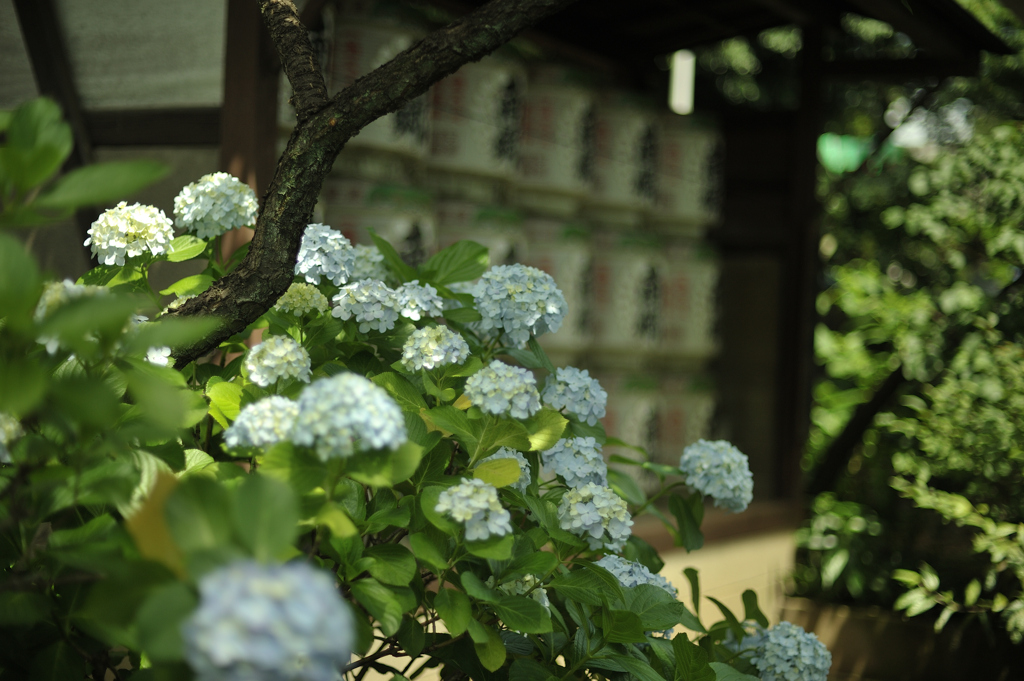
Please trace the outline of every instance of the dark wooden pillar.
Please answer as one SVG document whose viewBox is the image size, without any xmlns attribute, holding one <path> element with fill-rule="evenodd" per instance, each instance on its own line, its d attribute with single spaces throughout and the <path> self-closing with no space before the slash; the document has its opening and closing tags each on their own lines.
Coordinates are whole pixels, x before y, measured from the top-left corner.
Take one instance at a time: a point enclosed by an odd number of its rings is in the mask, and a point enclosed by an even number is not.
<svg viewBox="0 0 1024 681">
<path fill-rule="evenodd" d="M 820 209 L 815 194 L 817 166 L 817 140 L 821 132 L 823 118 L 822 103 L 822 30 L 819 24 L 803 26 L 803 49 L 801 54 L 800 103 L 794 141 L 794 170 L 791 201 L 793 221 L 784 251 L 779 348 L 779 374 L 777 412 L 777 444 L 778 462 L 776 488 L 781 496 L 792 498 L 800 494 L 802 476 L 800 465 L 808 431 L 814 363 L 813 332 L 817 318 L 815 304 L 820 266 L 817 254 L 819 237 Z"/>
</svg>

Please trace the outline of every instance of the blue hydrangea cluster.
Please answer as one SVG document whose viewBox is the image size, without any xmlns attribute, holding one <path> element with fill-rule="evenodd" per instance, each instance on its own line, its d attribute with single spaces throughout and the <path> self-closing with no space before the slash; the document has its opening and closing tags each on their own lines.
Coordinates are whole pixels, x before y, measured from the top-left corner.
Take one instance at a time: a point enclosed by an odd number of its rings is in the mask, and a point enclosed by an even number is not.
<svg viewBox="0 0 1024 681">
<path fill-rule="evenodd" d="M 528 370 L 511 366 L 494 359 L 490 364 L 480 370 L 468 379 L 465 388 L 465 393 L 470 402 L 485 412 L 496 415 L 508 414 L 517 419 L 527 419 L 540 409 L 540 397 L 536 387 L 536 380 Z"/>
<path fill-rule="evenodd" d="M 199 581 L 200 602 L 198 607 L 182 626 L 186 660 L 195 672 L 197 681 L 333 681 L 339 677 L 339 668 L 349 661 L 355 637 L 355 627 L 349 607 L 342 599 L 330 575 L 301 562 L 267 566 L 245 559 L 207 573 Z"/>
<path fill-rule="evenodd" d="M 347 320 L 354 317 L 359 324 L 359 331 L 364 334 L 371 330 L 383 332 L 393 329 L 399 316 L 397 293 L 382 281 L 366 279 L 343 286 L 339 292 L 333 299 L 335 306 L 332 311 L 332 316 Z"/>
<path fill-rule="evenodd" d="M 653 585 L 663 589 L 674 597 L 677 597 L 677 589 L 662 576 L 651 572 L 647 567 L 638 562 L 630 561 L 615 555 L 607 555 L 595 563 L 607 570 L 615 576 L 623 587 L 629 588 L 645 584 Z"/>
<path fill-rule="evenodd" d="M 443 301 L 434 287 L 429 284 L 420 285 L 417 279 L 400 286 L 396 291 L 399 313 L 406 318 L 417 321 L 423 318 L 437 317 L 443 315 Z"/>
<path fill-rule="evenodd" d="M 295 268 L 295 275 L 303 277 L 309 283 L 317 285 L 321 284 L 321 278 L 325 278 L 336 286 L 340 286 L 351 279 L 355 255 L 351 242 L 340 232 L 320 223 L 308 224 L 303 234 Z"/>
<path fill-rule="evenodd" d="M 242 409 L 234 421 L 224 432 L 224 443 L 228 448 L 247 447 L 267 447 L 290 439 L 299 411 L 297 403 L 282 396 L 270 396 L 248 405 Z"/>
<path fill-rule="evenodd" d="M 556 475 L 560 476 L 568 487 L 572 488 L 591 483 L 607 487 L 607 466 L 603 458 L 601 445 L 592 436 L 560 439 L 551 449 L 542 452 L 542 459 L 544 467 L 553 471 Z"/>
<path fill-rule="evenodd" d="M 707 441 L 703 439 L 685 448 L 679 464 L 689 486 L 704 495 L 714 499 L 715 506 L 737 513 L 744 511 L 752 500 L 753 482 L 747 456 L 741 453 L 737 448 L 726 441 Z"/>
<path fill-rule="evenodd" d="M 328 299 L 313 285 L 306 283 L 293 283 L 283 295 L 275 302 L 274 309 L 287 314 L 292 314 L 298 318 L 311 313 L 322 314 L 329 308 Z"/>
<path fill-rule="evenodd" d="M 311 372 L 311 360 L 307 351 L 295 340 L 287 336 L 269 336 L 250 350 L 245 363 L 251 381 L 265 388 L 281 379 L 292 378 L 309 383 Z"/>
<path fill-rule="evenodd" d="M 440 494 L 438 502 L 435 507 L 435 511 L 446 515 L 465 526 L 465 537 L 468 541 L 485 540 L 493 536 L 503 536 L 513 532 L 509 512 L 501 506 L 497 492 L 493 486 L 475 478 L 466 480 L 459 484 L 448 488 Z"/>
<path fill-rule="evenodd" d="M 500 337 L 501 342 L 511 347 L 525 347 L 531 335 L 536 336 L 558 330 L 567 311 L 567 305 L 564 297 L 551 276 L 541 270 L 520 264 L 495 266 L 484 273 L 473 291 L 476 307 L 483 319 L 475 324 L 475 328 L 485 337 Z"/>
<path fill-rule="evenodd" d="M 613 551 L 618 551 L 624 546 L 631 533 L 632 519 L 627 509 L 626 502 L 617 495 L 612 489 L 592 483 L 587 483 L 581 487 L 570 489 L 564 494 L 558 509 L 558 514 L 560 527 L 586 540 L 591 550 L 607 549 Z"/>
<path fill-rule="evenodd" d="M 88 231 L 89 237 L 83 244 L 91 247 L 92 252 L 102 264 L 124 266 L 126 258 L 133 258 L 149 253 L 157 257 L 167 252 L 174 237 L 172 224 L 163 211 L 155 207 L 136 203 L 130 206 L 122 200 L 116 207 L 107 210 L 94 221 Z"/>
<path fill-rule="evenodd" d="M 556 368 L 556 374 L 548 376 L 541 397 L 545 404 L 557 410 L 564 410 L 581 421 L 593 426 L 606 415 L 607 393 L 596 379 L 590 377 L 589 372 L 572 367 Z"/>
<path fill-rule="evenodd" d="M 509 486 L 524 494 L 532 481 L 531 470 L 529 464 L 523 454 L 516 450 L 505 447 L 500 447 L 497 451 L 485 460 L 513 459 L 520 465 L 520 478 Z"/>
<path fill-rule="evenodd" d="M 755 651 L 751 660 L 760 673 L 761 681 L 826 681 L 832 664 L 832 656 L 824 644 L 812 633 L 806 632 L 803 628 L 788 622 L 780 622 L 766 631 L 744 639 L 744 647 L 754 647 Z"/>
<path fill-rule="evenodd" d="M 352 281 L 360 281 L 365 279 L 388 280 L 389 272 L 384 262 L 384 256 L 375 245 L 366 245 L 358 244 L 353 247 L 353 256 L 350 279 Z"/>
<path fill-rule="evenodd" d="M 201 239 L 213 238 L 238 227 L 254 225 L 258 210 L 258 202 L 253 189 L 224 171 L 203 176 L 199 180 L 184 187 L 174 201 L 175 225 L 185 228 Z"/>
<path fill-rule="evenodd" d="M 461 335 L 445 326 L 435 326 L 418 329 L 409 336 L 403 345 L 401 362 L 404 368 L 409 371 L 429 370 L 438 367 L 464 363 L 470 355 L 470 349 Z"/>
<path fill-rule="evenodd" d="M 8 446 L 24 434 L 22 427 L 19 421 L 9 414 L 0 412 L 0 463 L 12 463 Z"/>
<path fill-rule="evenodd" d="M 299 412 L 291 438 L 295 444 L 314 448 L 321 460 L 348 457 L 358 452 L 386 449 L 394 450 L 406 442 L 407 434 L 404 418 L 398 404 L 382 389 L 364 377 L 353 373 L 343 373 L 315 381 L 300 394 L 298 401 Z"/>
</svg>

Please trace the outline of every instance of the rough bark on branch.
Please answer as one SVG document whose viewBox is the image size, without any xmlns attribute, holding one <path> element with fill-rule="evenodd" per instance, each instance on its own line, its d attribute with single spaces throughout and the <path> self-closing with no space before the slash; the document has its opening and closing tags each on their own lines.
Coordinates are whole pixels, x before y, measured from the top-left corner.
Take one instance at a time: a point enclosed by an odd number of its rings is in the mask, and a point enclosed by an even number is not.
<svg viewBox="0 0 1024 681">
<path fill-rule="evenodd" d="M 208 337 L 190 346 L 175 348 L 175 366 L 179 368 L 215 349 L 222 341 L 240 332 L 272 306 L 291 283 L 301 236 L 311 218 L 323 181 L 345 143 L 364 126 L 426 92 L 431 85 L 456 71 L 463 64 L 481 59 L 539 20 L 569 5 L 576 0 L 495 0 L 428 36 L 324 103 L 318 98 L 317 80 L 322 84 L 315 60 L 302 56 L 312 49 L 291 0 L 261 0 L 262 12 L 296 94 L 296 108 L 307 113 L 307 118 L 300 117 L 266 194 L 249 252 L 238 268 L 214 284 L 204 293 L 170 313 L 182 317 L 215 316 L 224 323 Z"/>
</svg>

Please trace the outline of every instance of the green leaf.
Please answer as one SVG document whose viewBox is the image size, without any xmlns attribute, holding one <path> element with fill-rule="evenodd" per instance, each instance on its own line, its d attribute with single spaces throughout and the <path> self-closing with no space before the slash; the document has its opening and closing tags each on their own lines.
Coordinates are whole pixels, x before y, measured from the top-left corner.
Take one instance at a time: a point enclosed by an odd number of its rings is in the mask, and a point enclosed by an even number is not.
<svg viewBox="0 0 1024 681">
<path fill-rule="evenodd" d="M 409 616 L 404 616 L 401 628 L 397 634 L 397 640 L 407 654 L 413 659 L 418 658 L 423 649 L 425 644 L 425 632 L 423 626 L 413 617 Z M 396 675 L 392 677 L 391 681 L 399 681 L 406 678 L 400 675 Z"/>
<path fill-rule="evenodd" d="M 729 608 L 728 608 L 718 600 L 710 596 L 706 597 L 715 604 L 721 612 L 729 628 L 737 640 L 742 640 L 746 634 L 738 620 Z"/>
<path fill-rule="evenodd" d="M 552 631 L 551 617 L 546 609 L 539 603 L 531 597 L 517 596 L 505 596 L 491 606 L 504 624 L 511 630 L 523 633 L 536 634 L 548 633 Z"/>
<path fill-rule="evenodd" d="M 530 574 L 541 577 L 553 571 L 560 562 L 553 553 L 545 551 L 537 551 L 524 554 L 513 560 L 506 569 L 504 574 Z"/>
<path fill-rule="evenodd" d="M 609 468 L 607 478 L 610 486 L 618 495 L 629 503 L 638 506 L 643 505 L 646 501 L 646 496 L 632 477 L 620 471 Z"/>
<path fill-rule="evenodd" d="M 317 513 L 314 519 L 315 525 L 327 527 L 330 531 L 332 536 L 341 539 L 358 536 L 359 532 L 349 514 L 344 509 L 333 502 L 326 502 Z"/>
<path fill-rule="evenodd" d="M 622 589 L 616 580 L 614 585 L 609 584 L 607 580 L 598 568 L 587 566 L 566 574 L 560 575 L 550 582 L 549 587 L 553 589 L 564 598 L 573 600 L 591 605 L 600 605 L 606 602 L 612 602 L 623 599 Z"/>
<path fill-rule="evenodd" d="M 597 442 L 603 445 L 607 441 L 607 436 L 603 425 L 599 422 L 593 426 L 573 420 L 571 420 L 568 427 L 570 432 L 572 433 L 571 437 L 594 437 Z M 564 436 L 569 438 L 569 435 Z"/>
<path fill-rule="evenodd" d="M 697 570 L 691 567 L 686 567 L 683 572 L 690 584 L 691 590 L 691 597 L 695 613 L 699 618 L 699 612 L 701 597 L 699 582 L 699 576 Z"/>
<path fill-rule="evenodd" d="M 830 588 L 840 576 L 848 563 L 849 557 L 849 551 L 846 549 L 838 549 L 826 557 L 822 564 L 821 573 L 822 587 L 826 589 Z"/>
<path fill-rule="evenodd" d="M 436 486 L 429 486 L 422 491 L 419 496 L 420 507 L 424 515 L 429 522 L 440 530 L 450 535 L 458 535 L 461 529 L 461 526 L 435 510 L 441 493 L 446 490 L 444 487 Z"/>
<path fill-rule="evenodd" d="M 390 487 L 409 479 L 417 469 L 423 456 L 423 447 L 408 440 L 393 451 L 388 450 L 360 453 L 348 458 L 345 463 L 345 474 L 351 478 L 366 485 L 376 487 Z"/>
<path fill-rule="evenodd" d="M 716 681 L 759 681 L 758 677 L 752 676 L 741 672 L 723 662 L 711 662 L 709 666 L 715 674 L 715 677 L 706 677 L 711 681 L 712 678 Z"/>
<path fill-rule="evenodd" d="M 499 601 L 499 596 L 496 591 L 486 586 L 475 573 L 465 570 L 459 574 L 462 587 L 471 598 L 493 604 Z"/>
<path fill-rule="evenodd" d="M 150 659 L 157 662 L 176 661 L 183 659 L 184 649 L 181 631 L 182 624 L 195 608 L 198 600 L 192 590 L 183 582 L 173 582 L 154 589 L 140 607 L 136 619 L 137 635 L 140 648 L 144 649 Z"/>
<path fill-rule="evenodd" d="M 165 258 L 170 262 L 181 262 L 189 260 L 201 255 L 205 250 L 208 243 L 190 234 L 184 234 L 172 240 L 168 254 Z"/>
<path fill-rule="evenodd" d="M 170 169 L 164 164 L 149 160 L 133 160 L 98 163 L 78 168 L 67 173 L 35 201 L 36 206 L 51 209 L 74 209 L 84 206 L 114 203 L 134 194 L 165 176 Z"/>
<path fill-rule="evenodd" d="M 232 505 L 226 489 L 215 481 L 204 477 L 192 477 L 181 482 L 171 494 L 166 503 L 165 514 L 170 532 L 177 546 L 186 553 L 203 549 L 213 549 L 231 543 L 231 525 Z"/>
<path fill-rule="evenodd" d="M 373 228 L 369 228 L 368 230 L 373 241 L 383 256 L 385 261 L 396 278 L 403 283 L 417 279 L 417 271 L 404 262 L 401 257 L 390 243 L 384 239 L 378 236 Z"/>
<path fill-rule="evenodd" d="M 484 625 L 475 620 L 470 620 L 468 629 L 474 642 L 474 648 L 481 663 L 488 671 L 496 671 L 504 664 L 506 657 L 506 649 L 497 631 L 492 627 Z"/>
<path fill-rule="evenodd" d="M 744 620 L 751 621 L 755 621 L 763 627 L 769 628 L 769 621 L 759 607 L 757 595 L 753 590 L 748 589 L 743 592 L 742 599 L 744 606 Z"/>
<path fill-rule="evenodd" d="M 520 422 L 490 417 L 484 417 L 483 426 L 479 433 L 477 445 L 471 451 L 471 461 L 476 461 L 491 454 L 501 447 L 505 447 L 521 451 L 528 451 L 530 446 L 525 427 Z"/>
<path fill-rule="evenodd" d="M 160 295 L 175 295 L 179 297 L 190 295 L 197 295 L 208 289 L 213 282 L 213 277 L 206 274 L 196 274 L 184 278 L 165 289 L 160 291 Z"/>
<path fill-rule="evenodd" d="M 34 259 L 18 241 L 0 232 L 0 307 L 8 324 L 14 321 L 19 328 L 31 324 L 32 315 L 38 300 L 41 283 L 40 273 Z"/>
<path fill-rule="evenodd" d="M 269 477 L 251 474 L 234 492 L 234 517 L 235 533 L 256 559 L 264 562 L 284 558 L 289 552 L 296 534 L 299 518 L 298 503 L 291 489 L 284 483 Z"/>
<path fill-rule="evenodd" d="M 0 591 L 0 626 L 12 626 L 27 627 L 48 617 L 53 604 L 50 599 L 41 594 L 32 592 Z"/>
<path fill-rule="evenodd" d="M 356 601 L 366 609 L 377 621 L 385 636 L 392 636 L 397 632 L 401 625 L 404 608 L 395 593 L 373 578 L 364 578 L 352 582 L 350 586 L 352 595 Z"/>
<path fill-rule="evenodd" d="M 210 415 L 225 429 L 229 427 L 230 423 L 236 419 L 241 409 L 241 403 L 244 393 L 243 389 L 239 384 L 223 381 L 207 387 L 206 395 L 210 402 Z"/>
<path fill-rule="evenodd" d="M 273 477 L 289 484 L 297 495 L 304 494 L 323 484 L 326 476 L 326 465 L 312 453 L 302 449 L 296 449 L 289 441 L 271 446 L 263 456 L 259 457 L 259 470 L 261 474 Z"/>
<path fill-rule="evenodd" d="M 533 353 L 540 367 L 546 370 L 551 374 L 555 374 L 556 370 L 553 364 L 546 354 L 534 335 L 529 337 L 528 346 Z"/>
<path fill-rule="evenodd" d="M 703 517 L 703 498 L 700 494 L 696 493 L 686 497 L 675 494 L 669 497 L 669 508 L 679 525 L 679 531 L 682 543 L 686 550 L 691 552 L 702 547 L 704 540 L 700 527 Z"/>
<path fill-rule="evenodd" d="M 477 428 L 461 410 L 451 406 L 441 406 L 422 412 L 425 420 L 429 419 L 428 427 L 431 425 L 457 437 L 468 451 L 476 451 L 479 441 Z"/>
<path fill-rule="evenodd" d="M 530 451 L 543 451 L 551 448 L 562 438 L 568 424 L 568 420 L 558 412 L 549 408 L 543 408 L 531 417 L 522 422 L 526 428 L 530 445 Z"/>
<path fill-rule="evenodd" d="M 471 604 L 469 598 L 461 592 L 451 589 L 439 589 L 434 599 L 434 608 L 445 624 L 451 636 L 458 636 L 465 632 L 471 619 L 472 613 Z"/>
<path fill-rule="evenodd" d="M 467 324 L 482 320 L 482 316 L 477 310 L 466 307 L 462 307 L 445 310 L 443 314 L 445 319 L 456 324 Z"/>
<path fill-rule="evenodd" d="M 26 191 L 41 184 L 56 173 L 73 149 L 73 141 L 70 127 L 63 120 L 59 106 L 49 98 L 41 97 L 22 104 L 14 111 L 6 131 L 6 147 L 0 147 L 0 170 L 15 183 L 19 190 Z"/>
<path fill-rule="evenodd" d="M 471 241 L 460 241 L 437 253 L 421 266 L 421 270 L 425 278 L 434 283 L 444 285 L 465 281 L 471 281 L 481 276 L 489 266 L 488 248 Z"/>
<path fill-rule="evenodd" d="M 140 325 L 129 339 L 126 346 L 130 351 L 144 354 L 149 348 L 157 346 L 169 346 L 173 348 L 193 343 L 206 337 L 221 325 L 219 320 L 212 318 L 184 318 L 172 317 Z"/>
<path fill-rule="evenodd" d="M 965 589 L 964 604 L 967 606 L 973 606 L 977 601 L 981 592 L 981 587 L 979 581 L 976 579 L 972 579 Z"/>
<path fill-rule="evenodd" d="M 32 664 L 28 677 L 34 681 L 66 681 L 70 679 L 83 679 L 87 672 L 86 661 L 79 652 L 66 641 L 60 640 L 40 650 L 32 660 Z"/>
<path fill-rule="evenodd" d="M 466 541 L 464 545 L 469 553 L 482 558 L 494 560 L 506 560 L 511 557 L 514 541 L 514 537 L 511 533 L 501 537 L 492 537 L 486 540 L 478 541 Z"/>
<path fill-rule="evenodd" d="M 677 635 L 672 640 L 672 645 L 676 658 L 675 681 L 716 681 L 716 671 L 709 666 L 707 652 L 695 644 L 690 642 L 685 635 Z"/>
<path fill-rule="evenodd" d="M 911 588 L 920 585 L 921 581 L 921 577 L 919 573 L 915 571 L 904 569 L 897 569 L 892 572 L 892 578 L 897 581 L 901 582 L 903 585 Z"/>
<path fill-rule="evenodd" d="M 659 586 L 644 584 L 628 589 L 624 589 L 624 602 L 627 608 L 639 617 L 645 631 L 657 631 L 671 629 L 680 624 L 696 631 L 705 631 L 700 623 L 684 604 L 678 601 L 670 594 Z"/>
<path fill-rule="evenodd" d="M 414 533 L 409 536 L 408 540 L 411 548 L 417 560 L 437 572 L 443 571 L 447 566 L 447 562 L 441 549 L 433 539 L 425 533 Z"/>
<path fill-rule="evenodd" d="M 604 636 L 609 642 L 618 643 L 641 643 L 647 640 L 644 626 L 637 614 L 629 611 L 606 609 L 603 613 L 603 622 L 602 626 Z"/>
<path fill-rule="evenodd" d="M 548 681 L 551 679 L 556 678 L 555 671 L 544 666 L 540 663 L 530 658 L 519 658 L 514 660 L 509 670 L 509 681 Z"/>
<path fill-rule="evenodd" d="M 368 569 L 369 573 L 381 583 L 399 586 L 408 586 L 417 573 L 416 558 L 407 548 L 397 544 L 379 544 L 365 549 L 364 556 L 371 559 Z"/>
<path fill-rule="evenodd" d="M 505 487 L 518 481 L 522 473 L 519 463 L 515 459 L 508 458 L 504 459 L 486 459 L 477 465 L 473 470 L 473 477 L 478 479 L 497 488 Z"/>
<path fill-rule="evenodd" d="M 391 372 L 386 372 L 372 376 L 371 381 L 383 388 L 392 396 L 403 410 L 417 414 L 427 406 L 420 392 L 405 378 L 397 373 Z"/>
<path fill-rule="evenodd" d="M 612 660 L 623 667 L 629 675 L 639 681 L 665 681 L 663 677 L 660 675 L 646 662 L 630 656 L 619 653 L 611 653 L 606 659 Z"/>
</svg>

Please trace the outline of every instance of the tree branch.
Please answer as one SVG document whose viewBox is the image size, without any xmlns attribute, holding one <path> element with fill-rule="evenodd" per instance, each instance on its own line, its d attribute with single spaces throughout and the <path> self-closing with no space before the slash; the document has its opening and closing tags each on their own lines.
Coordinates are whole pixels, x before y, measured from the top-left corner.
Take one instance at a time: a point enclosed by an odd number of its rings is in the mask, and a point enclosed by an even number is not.
<svg viewBox="0 0 1024 681">
<path fill-rule="evenodd" d="M 315 55 L 308 38 L 307 28 L 302 24 L 297 9 L 291 0 L 260 0 L 260 9 L 278 52 L 283 69 L 293 89 L 297 120 L 301 123 L 307 120 L 327 104 L 328 92 Z"/>
<path fill-rule="evenodd" d="M 290 0 L 261 0 L 264 16 L 287 71 L 297 95 L 310 110 L 309 119 L 300 117 L 266 194 L 249 252 L 238 268 L 169 314 L 185 317 L 214 315 L 224 323 L 208 337 L 190 346 L 176 348 L 173 355 L 177 369 L 215 349 L 222 341 L 243 330 L 265 312 L 290 285 L 302 233 L 310 220 L 324 179 L 345 143 L 368 123 L 397 109 L 467 62 L 479 60 L 546 16 L 571 4 L 576 0 L 495 0 L 428 36 L 335 96 L 322 108 L 316 108 L 316 87 L 303 89 L 315 64 L 288 52 L 298 43 L 313 53 Z"/>
</svg>

